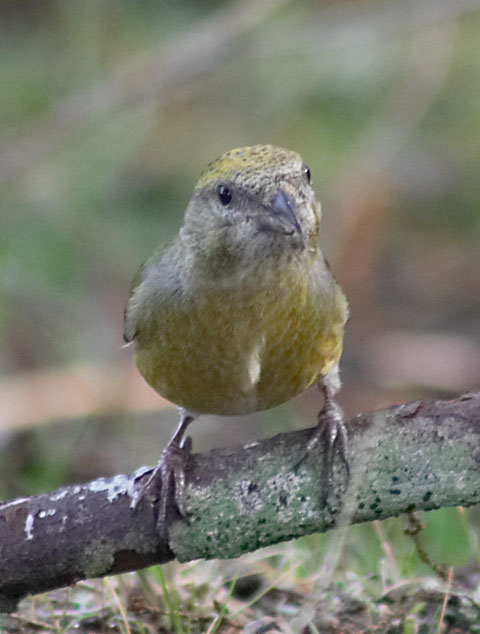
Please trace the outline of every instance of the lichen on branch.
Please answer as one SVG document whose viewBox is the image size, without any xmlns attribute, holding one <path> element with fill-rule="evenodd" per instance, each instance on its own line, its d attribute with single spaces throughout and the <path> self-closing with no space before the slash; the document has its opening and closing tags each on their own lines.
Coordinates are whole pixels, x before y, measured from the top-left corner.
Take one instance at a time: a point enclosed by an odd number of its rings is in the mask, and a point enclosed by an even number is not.
<svg viewBox="0 0 480 634">
<path fill-rule="evenodd" d="M 243 447 L 213 450 L 203 454 L 193 454 L 187 469 L 187 502 L 191 520 L 187 523 L 179 517 L 173 506 L 170 510 L 168 540 L 156 531 L 157 500 L 144 499 L 136 508 L 132 507 L 133 492 L 152 469 L 143 467 L 132 474 L 98 479 L 87 484 L 64 487 L 57 491 L 5 503 L 0 506 L 0 611 L 12 611 L 23 596 L 67 585 L 84 578 L 104 576 L 177 559 L 182 562 L 200 558 L 231 558 L 268 545 L 346 524 L 382 519 L 412 510 L 427 510 L 456 505 L 468 506 L 480 502 L 480 393 L 465 395 L 450 401 L 414 402 L 357 416 L 348 422 L 351 481 L 347 489 L 344 469 L 340 460 L 335 466 L 326 506 L 321 505 L 322 454 L 310 455 L 296 467 L 311 433 L 308 429 L 279 435 Z"/>
</svg>

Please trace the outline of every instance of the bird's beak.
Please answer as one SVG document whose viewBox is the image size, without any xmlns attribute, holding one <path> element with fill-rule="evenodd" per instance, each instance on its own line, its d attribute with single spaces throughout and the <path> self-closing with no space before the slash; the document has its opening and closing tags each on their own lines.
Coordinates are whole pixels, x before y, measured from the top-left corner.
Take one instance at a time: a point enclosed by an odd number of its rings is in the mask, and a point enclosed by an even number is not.
<svg viewBox="0 0 480 634">
<path fill-rule="evenodd" d="M 265 214 L 262 215 L 261 229 L 269 231 L 291 235 L 296 233 L 303 238 L 302 230 L 298 221 L 295 211 L 296 204 L 292 198 L 281 189 L 278 189 L 274 195 L 270 204 L 265 206 Z"/>
</svg>

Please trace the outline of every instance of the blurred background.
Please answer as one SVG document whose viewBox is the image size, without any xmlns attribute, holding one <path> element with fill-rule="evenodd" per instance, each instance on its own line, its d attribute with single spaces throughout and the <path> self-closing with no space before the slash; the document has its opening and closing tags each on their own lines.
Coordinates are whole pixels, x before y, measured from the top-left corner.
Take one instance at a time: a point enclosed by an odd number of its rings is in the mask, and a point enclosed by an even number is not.
<svg viewBox="0 0 480 634">
<path fill-rule="evenodd" d="M 95 0 L 71 3 L 54 0 L 3 0 L 0 10 L 0 494 L 5 500 L 155 463 L 177 424 L 177 412 L 144 384 L 134 368 L 130 350 L 122 349 L 123 311 L 134 272 L 154 248 L 175 235 L 197 177 L 209 161 L 232 147 L 267 142 L 299 151 L 311 170 L 314 186 L 323 208 L 321 245 L 348 298 L 351 310 L 342 362 L 343 387 L 339 399 L 348 416 L 415 398 L 450 397 L 480 386 L 480 0 L 341 0 L 296 2 L 281 0 L 142 2 Z M 195 450 L 244 443 L 280 431 L 313 425 L 320 401 L 314 390 L 275 410 L 244 419 L 203 418 L 192 427 Z M 471 557 L 469 550 L 451 551 L 452 535 L 458 534 L 457 516 L 441 511 L 437 544 L 438 555 L 464 565 Z"/>
</svg>

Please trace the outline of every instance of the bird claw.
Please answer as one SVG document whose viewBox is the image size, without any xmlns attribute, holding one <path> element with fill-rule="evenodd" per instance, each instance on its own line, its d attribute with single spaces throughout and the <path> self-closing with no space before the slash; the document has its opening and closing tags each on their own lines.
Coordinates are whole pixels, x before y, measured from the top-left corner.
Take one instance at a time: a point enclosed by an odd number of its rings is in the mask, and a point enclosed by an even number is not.
<svg viewBox="0 0 480 634">
<path fill-rule="evenodd" d="M 143 498 L 153 502 L 158 500 L 158 513 L 156 525 L 158 534 L 162 536 L 167 535 L 169 513 L 173 502 L 178 513 L 184 521 L 189 522 L 189 515 L 186 509 L 185 499 L 186 479 L 186 468 L 191 454 L 192 442 L 189 436 L 179 442 L 176 438 L 172 439 L 164 450 L 158 463 L 146 482 L 137 491 L 134 495 L 131 506 L 135 509 Z"/>
<path fill-rule="evenodd" d="M 332 487 L 333 475 L 333 467 L 335 456 L 338 453 L 346 472 L 346 486 L 348 487 L 350 480 L 350 467 L 347 454 L 348 439 L 347 432 L 344 422 L 343 413 L 340 407 L 333 400 L 328 400 L 325 404 L 324 408 L 319 412 L 317 420 L 317 425 L 314 429 L 306 448 L 303 454 L 295 466 L 295 471 L 305 459 L 321 444 L 323 447 L 323 456 L 324 456 L 320 478 L 321 488 L 320 505 L 323 510 L 326 506 L 329 492 Z"/>
</svg>

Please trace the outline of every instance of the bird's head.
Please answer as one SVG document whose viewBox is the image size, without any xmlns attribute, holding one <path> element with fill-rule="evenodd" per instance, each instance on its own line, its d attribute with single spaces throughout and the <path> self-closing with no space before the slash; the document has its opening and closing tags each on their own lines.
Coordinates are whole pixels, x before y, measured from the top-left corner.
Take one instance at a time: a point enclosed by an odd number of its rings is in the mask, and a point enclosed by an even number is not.
<svg viewBox="0 0 480 634">
<path fill-rule="evenodd" d="M 261 262 L 270 257 L 290 257 L 306 251 L 316 252 L 320 217 L 320 205 L 316 202 L 311 183 L 310 171 L 297 153 L 269 145 L 258 145 L 231 150 L 210 163 L 200 177 L 186 211 L 180 235 L 201 260 L 213 262 L 215 266 L 241 265 L 249 261 Z"/>
</svg>

